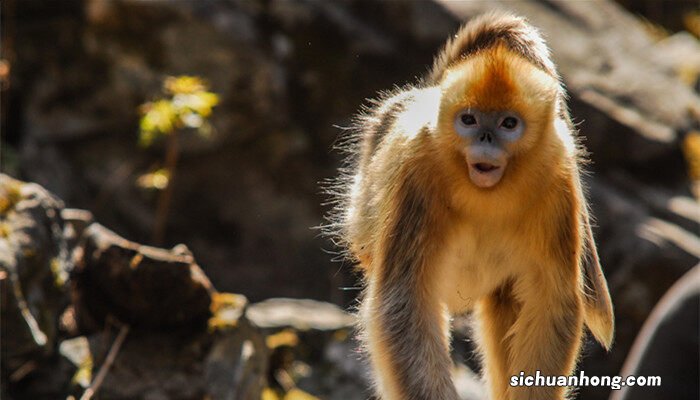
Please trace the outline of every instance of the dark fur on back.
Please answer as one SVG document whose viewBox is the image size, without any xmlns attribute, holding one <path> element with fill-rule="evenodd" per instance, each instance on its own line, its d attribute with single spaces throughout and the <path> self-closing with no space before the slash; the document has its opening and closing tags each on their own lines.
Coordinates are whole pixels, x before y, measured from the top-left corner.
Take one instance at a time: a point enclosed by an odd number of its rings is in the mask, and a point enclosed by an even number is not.
<svg viewBox="0 0 700 400">
<path fill-rule="evenodd" d="M 338 260 L 348 259 L 353 260 L 352 254 L 348 251 L 349 241 L 347 212 L 350 206 L 351 189 L 354 178 L 366 166 L 387 132 L 390 130 L 396 119 L 414 99 L 410 92 L 414 85 L 404 85 L 378 94 L 378 98 L 366 100 L 366 104 L 362 106 L 360 113 L 354 117 L 352 125 L 343 132 L 334 148 L 346 155 L 340 168 L 338 176 L 323 183 L 323 190 L 331 197 L 326 204 L 332 206 L 331 211 L 325 216 L 327 223 L 320 227 L 324 235 L 332 240 L 340 252 Z"/>
<path fill-rule="evenodd" d="M 460 60 L 480 51 L 502 44 L 554 77 L 559 77 L 550 58 L 549 51 L 538 31 L 527 23 L 524 18 L 502 13 L 491 13 L 477 17 L 462 27 L 455 36 L 448 41 L 443 49 L 435 59 L 433 66 L 426 80 L 426 84 L 433 85 L 438 83 L 447 69 Z"/>
</svg>

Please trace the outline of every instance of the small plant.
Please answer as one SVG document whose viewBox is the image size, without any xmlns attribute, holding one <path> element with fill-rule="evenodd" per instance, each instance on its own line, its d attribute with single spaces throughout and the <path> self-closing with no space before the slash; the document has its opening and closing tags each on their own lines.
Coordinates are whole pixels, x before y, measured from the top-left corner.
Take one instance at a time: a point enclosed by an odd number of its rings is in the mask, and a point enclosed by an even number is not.
<svg viewBox="0 0 700 400">
<path fill-rule="evenodd" d="M 162 167 L 141 176 L 137 179 L 137 183 L 140 187 L 160 191 L 156 212 L 156 218 L 153 231 L 153 243 L 158 244 L 163 242 L 180 149 L 178 138 L 179 133 L 185 131 L 192 131 L 204 137 L 210 136 L 212 128 L 208 120 L 219 101 L 218 95 L 209 91 L 207 83 L 199 77 L 191 76 L 166 77 L 163 86 L 164 97 L 143 104 L 140 108 L 141 113 L 139 141 L 140 146 L 146 148 L 160 140 L 165 140 L 165 159 Z"/>
</svg>

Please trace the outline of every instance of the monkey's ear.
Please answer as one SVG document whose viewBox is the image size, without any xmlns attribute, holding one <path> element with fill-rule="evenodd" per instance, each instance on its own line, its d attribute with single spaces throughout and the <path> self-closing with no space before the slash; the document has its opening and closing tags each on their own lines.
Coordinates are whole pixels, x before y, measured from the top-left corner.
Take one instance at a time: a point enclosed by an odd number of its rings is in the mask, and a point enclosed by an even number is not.
<svg viewBox="0 0 700 400">
<path fill-rule="evenodd" d="M 614 320 L 612 304 L 606 280 L 602 270 L 593 238 L 589 215 L 587 210 L 583 213 L 584 223 L 583 239 L 584 243 L 584 253 L 582 261 L 584 292 L 584 314 L 585 322 L 591 332 L 598 342 L 608 351 L 612 345 L 614 334 Z"/>
</svg>

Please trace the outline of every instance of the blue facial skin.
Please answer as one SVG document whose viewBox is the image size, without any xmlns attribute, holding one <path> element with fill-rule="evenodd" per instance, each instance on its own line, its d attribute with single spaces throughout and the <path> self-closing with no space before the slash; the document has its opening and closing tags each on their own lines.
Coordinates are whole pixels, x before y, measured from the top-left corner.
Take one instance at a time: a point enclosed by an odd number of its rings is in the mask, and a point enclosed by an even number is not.
<svg viewBox="0 0 700 400">
<path fill-rule="evenodd" d="M 464 152 L 469 169 L 470 178 L 478 187 L 489 188 L 497 184 L 501 179 L 508 162 L 508 155 L 505 145 L 518 140 L 523 134 L 525 127 L 524 122 L 516 113 L 509 111 L 484 112 L 474 109 L 467 109 L 458 113 L 455 118 L 454 125 L 455 130 L 459 136 L 465 139 L 465 145 Z"/>
<path fill-rule="evenodd" d="M 507 142 L 511 142 L 515 141 L 521 137 L 524 130 L 524 124 L 521 118 L 515 113 L 508 111 L 501 111 L 484 113 L 478 110 L 472 109 L 467 109 L 457 114 L 455 121 L 455 130 L 461 136 L 472 141 L 475 139 L 480 142 L 489 143 L 493 143 L 497 141 Z"/>
</svg>

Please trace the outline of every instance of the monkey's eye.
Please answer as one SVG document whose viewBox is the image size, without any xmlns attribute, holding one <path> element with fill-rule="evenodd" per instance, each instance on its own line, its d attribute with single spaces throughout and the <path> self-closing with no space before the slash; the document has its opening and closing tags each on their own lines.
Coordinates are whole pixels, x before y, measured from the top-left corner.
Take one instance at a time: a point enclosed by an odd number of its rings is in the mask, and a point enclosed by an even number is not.
<svg viewBox="0 0 700 400">
<path fill-rule="evenodd" d="M 462 110 L 456 114 L 454 121 L 454 128 L 459 135 L 463 137 L 468 138 L 475 136 L 478 132 L 480 128 L 480 119 L 481 117 L 476 110 Z"/>
<path fill-rule="evenodd" d="M 517 118 L 513 117 L 507 117 L 502 120 L 500 127 L 501 127 L 508 130 L 512 130 L 516 128 L 518 126 L 519 122 Z"/>
<path fill-rule="evenodd" d="M 467 113 L 463 113 L 460 117 L 461 122 L 466 126 L 473 126 L 477 124 L 477 121 L 474 115 Z"/>
</svg>

